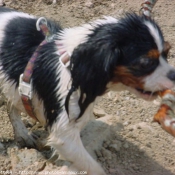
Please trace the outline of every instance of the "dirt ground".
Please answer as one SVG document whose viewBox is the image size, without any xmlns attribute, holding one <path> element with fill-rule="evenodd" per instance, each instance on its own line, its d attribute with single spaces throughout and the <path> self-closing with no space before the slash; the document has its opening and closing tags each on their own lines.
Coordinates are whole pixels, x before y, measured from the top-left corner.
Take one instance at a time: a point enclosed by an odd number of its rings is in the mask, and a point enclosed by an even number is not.
<svg viewBox="0 0 175 175">
<path fill-rule="evenodd" d="M 95 116 L 102 117 L 109 116 L 114 119 L 111 127 L 113 129 L 100 148 L 95 151 L 95 156 L 108 175 L 175 175 L 175 139 L 160 128 L 158 124 L 152 122 L 153 117 L 160 104 L 159 98 L 152 102 L 146 102 L 140 99 L 138 99 L 127 91 L 118 93 L 111 92 L 105 95 L 99 102 L 94 110 Z M 142 0 L 58 0 L 56 5 L 51 4 L 51 1 L 47 0 L 12 0 L 10 1 L 5 1 L 6 6 L 14 8 L 20 11 L 26 12 L 38 16 L 45 16 L 61 23 L 62 27 L 70 27 L 82 24 L 94 19 L 99 18 L 105 15 L 110 15 L 116 17 L 121 15 L 127 11 L 134 11 L 138 13 Z M 11 173 L 11 169 L 22 170 L 36 170 L 41 173 L 47 170 L 56 169 L 61 166 L 62 162 L 60 161 L 57 163 L 53 164 L 47 161 L 50 155 L 50 151 L 39 152 L 34 149 L 20 149 L 15 145 L 13 131 L 7 115 L 5 103 L 3 101 L 3 97 L 0 97 L 0 141 L 3 145 L 0 145 L 0 174 Z M 175 66 L 175 12 L 175 0 L 158 0 L 153 12 L 154 19 L 158 22 L 162 29 L 166 40 L 170 42 L 172 47 L 169 57 L 169 62 Z M 43 129 L 35 122 L 23 114 L 22 117 L 28 128 L 32 128 L 40 137 L 44 133 Z M 19 170 L 17 174 L 23 174 Z M 110 123 L 106 122 L 106 126 Z"/>
</svg>

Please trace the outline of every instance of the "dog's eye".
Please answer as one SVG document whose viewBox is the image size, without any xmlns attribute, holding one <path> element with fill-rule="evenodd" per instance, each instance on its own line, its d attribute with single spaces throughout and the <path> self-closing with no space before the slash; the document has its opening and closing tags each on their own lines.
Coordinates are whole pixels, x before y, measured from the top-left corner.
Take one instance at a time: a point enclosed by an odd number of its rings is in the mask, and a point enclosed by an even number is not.
<svg viewBox="0 0 175 175">
<path fill-rule="evenodd" d="M 155 65 L 155 61 L 153 59 L 147 58 L 141 58 L 140 60 L 140 64 L 141 68 L 149 68 L 151 66 Z"/>
</svg>

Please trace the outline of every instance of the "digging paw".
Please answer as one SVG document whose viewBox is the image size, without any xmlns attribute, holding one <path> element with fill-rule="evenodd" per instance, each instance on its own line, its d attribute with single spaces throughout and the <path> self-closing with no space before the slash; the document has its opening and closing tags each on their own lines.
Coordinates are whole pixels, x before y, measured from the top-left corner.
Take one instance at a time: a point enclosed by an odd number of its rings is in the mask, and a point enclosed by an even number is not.
<svg viewBox="0 0 175 175">
<path fill-rule="evenodd" d="M 15 136 L 15 140 L 18 146 L 21 148 L 27 147 L 28 148 L 34 148 L 38 150 L 42 150 L 44 147 L 44 143 L 39 140 L 38 136 L 36 136 L 36 135 L 32 133 L 32 134 L 25 135 L 21 136 Z"/>
</svg>

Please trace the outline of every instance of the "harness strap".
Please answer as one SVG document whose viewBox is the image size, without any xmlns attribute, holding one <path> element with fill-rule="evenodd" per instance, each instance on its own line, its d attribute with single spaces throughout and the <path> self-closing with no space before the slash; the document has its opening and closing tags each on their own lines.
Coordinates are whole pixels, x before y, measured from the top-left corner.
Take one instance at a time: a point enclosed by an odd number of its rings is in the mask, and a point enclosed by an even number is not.
<svg viewBox="0 0 175 175">
<path fill-rule="evenodd" d="M 37 58 L 40 50 L 41 50 L 42 46 L 48 43 L 49 42 L 53 41 L 53 37 L 54 37 L 50 32 L 47 25 L 47 20 L 44 18 L 42 17 L 38 19 L 36 25 L 37 30 L 40 31 L 40 29 L 45 37 L 46 37 L 45 40 L 43 40 L 37 48 L 28 62 L 28 63 L 25 69 L 23 74 L 20 75 L 19 86 L 19 93 L 21 96 L 22 102 L 26 111 L 28 114 L 28 115 L 32 117 L 33 119 L 38 120 L 35 114 L 33 105 L 32 104 L 32 97 L 33 95 L 31 78 L 33 73 L 34 65 Z"/>
<path fill-rule="evenodd" d="M 35 114 L 35 113 L 32 101 L 33 94 L 32 85 L 32 81 L 31 79 L 33 72 L 35 62 L 43 45 L 47 44 L 48 42 L 52 42 L 54 39 L 54 34 L 50 33 L 47 23 L 47 20 L 43 17 L 42 17 L 37 20 L 36 25 L 37 30 L 42 32 L 45 37 L 45 38 L 40 44 L 37 48 L 28 62 L 23 74 L 20 75 L 19 84 L 19 93 L 21 97 L 24 107 L 29 116 L 31 116 L 33 119 L 38 120 Z M 65 51 L 64 53 L 58 53 L 60 54 L 60 58 L 59 59 L 60 63 L 63 67 L 67 67 L 69 66 L 70 58 L 71 54 Z"/>
</svg>

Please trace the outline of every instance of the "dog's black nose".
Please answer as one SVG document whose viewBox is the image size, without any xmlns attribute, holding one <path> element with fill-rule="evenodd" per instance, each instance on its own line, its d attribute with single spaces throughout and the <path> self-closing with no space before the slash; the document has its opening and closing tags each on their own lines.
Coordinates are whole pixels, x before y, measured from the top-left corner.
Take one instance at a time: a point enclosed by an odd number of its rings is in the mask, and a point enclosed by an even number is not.
<svg viewBox="0 0 175 175">
<path fill-rule="evenodd" d="M 175 70 L 173 70 L 169 71 L 169 73 L 167 75 L 167 76 L 170 80 L 175 81 Z"/>
</svg>

